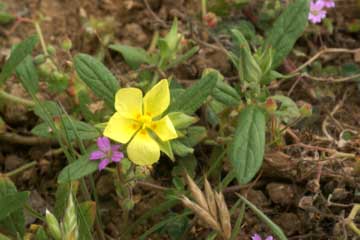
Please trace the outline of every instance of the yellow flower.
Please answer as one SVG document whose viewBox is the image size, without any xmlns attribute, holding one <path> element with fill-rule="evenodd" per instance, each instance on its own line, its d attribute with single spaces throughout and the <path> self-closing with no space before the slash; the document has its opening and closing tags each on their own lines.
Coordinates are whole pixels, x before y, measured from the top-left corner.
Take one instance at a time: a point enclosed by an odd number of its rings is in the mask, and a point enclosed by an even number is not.
<svg viewBox="0 0 360 240">
<path fill-rule="evenodd" d="M 177 138 L 177 133 L 168 115 L 158 119 L 163 112 L 167 109 L 170 103 L 170 95 L 168 81 L 164 79 L 154 86 L 143 98 L 142 90 L 135 88 L 125 88 L 121 89 L 116 93 L 115 100 L 115 107 L 116 111 L 109 121 L 104 131 L 105 136 L 116 141 L 124 144 L 129 142 L 127 149 L 127 153 L 130 160 L 139 165 L 150 165 L 158 161 L 160 157 L 160 145 L 151 137 L 150 132 L 154 133 L 164 142 Z"/>
</svg>

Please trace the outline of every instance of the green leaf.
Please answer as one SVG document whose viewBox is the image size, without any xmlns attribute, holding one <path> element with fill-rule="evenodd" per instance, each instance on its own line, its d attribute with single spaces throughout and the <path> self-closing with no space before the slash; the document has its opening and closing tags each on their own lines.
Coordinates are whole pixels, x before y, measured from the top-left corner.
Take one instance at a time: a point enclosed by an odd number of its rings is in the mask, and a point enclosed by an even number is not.
<svg viewBox="0 0 360 240">
<path fill-rule="evenodd" d="M 184 92 L 180 94 L 176 98 L 173 103 L 170 107 L 169 112 L 182 112 L 187 114 L 191 114 L 195 112 L 203 103 L 212 92 L 216 85 L 217 81 L 220 77 L 220 73 L 212 70 L 205 74 L 203 76 L 200 80 L 196 82 L 189 88 Z"/>
<path fill-rule="evenodd" d="M 200 48 L 198 46 L 194 46 L 189 50 L 187 52 L 180 56 L 176 59 L 174 61 L 170 62 L 168 66 L 166 66 L 166 69 L 169 69 L 174 67 L 186 61 L 190 58 L 197 52 L 198 52 Z"/>
<path fill-rule="evenodd" d="M 100 135 L 99 134 L 98 130 L 94 127 L 84 122 L 73 119 L 70 119 L 66 117 L 62 117 L 59 121 L 63 123 L 63 126 L 61 123 L 58 127 L 65 131 L 70 141 L 77 139 L 77 133 L 81 140 L 91 140 L 96 138 Z M 48 124 L 44 122 L 45 123 L 41 123 L 33 128 L 31 132 L 35 135 L 43 137 L 49 137 L 47 138 L 53 137 L 53 131 L 50 130 Z"/>
<path fill-rule="evenodd" d="M 257 216 L 258 217 L 266 224 L 267 224 L 272 231 L 274 235 L 276 235 L 279 240 L 287 240 L 287 238 L 279 226 L 277 225 L 270 219 L 260 210 L 254 205 L 246 199 L 240 195 L 238 194 L 237 194 L 238 196 Z"/>
<path fill-rule="evenodd" d="M 235 89 L 228 84 L 221 80 L 218 80 L 218 81 L 215 88 L 213 90 L 212 94 L 213 98 L 222 103 L 228 106 L 237 106 L 240 104 L 241 100 L 240 101 L 241 98 L 236 89 Z"/>
<path fill-rule="evenodd" d="M 109 46 L 109 48 L 121 54 L 126 62 L 132 69 L 136 69 L 140 67 L 141 64 L 151 64 L 151 59 L 147 52 L 142 48 L 134 47 L 121 44 L 114 44 Z"/>
<path fill-rule="evenodd" d="M 28 198 L 29 194 L 28 192 L 15 192 L 17 193 L 13 193 L 5 195 L 0 196 L 0 220 L 2 220 L 7 217 L 16 210 L 22 208 L 26 202 Z"/>
<path fill-rule="evenodd" d="M 184 157 L 188 155 L 193 153 L 194 151 L 194 149 L 190 147 L 187 146 L 179 140 L 176 139 L 171 141 L 171 146 L 173 150 L 174 153 L 179 156 Z"/>
<path fill-rule="evenodd" d="M 239 57 L 237 58 L 238 63 L 234 65 L 237 66 L 239 74 L 240 80 L 242 83 L 248 85 L 249 83 L 252 88 L 253 88 L 257 86 L 257 85 L 260 81 L 262 77 L 262 73 L 261 69 L 259 65 L 256 61 L 252 54 L 248 43 L 244 36 L 243 37 L 242 33 L 235 29 L 231 31 L 237 43 L 240 47 L 239 52 Z M 237 61 L 236 60 L 236 59 L 234 60 L 234 56 L 232 56 L 233 61 Z"/>
<path fill-rule="evenodd" d="M 166 42 L 171 52 L 174 52 L 176 49 L 178 44 L 181 37 L 178 34 L 178 21 L 176 17 L 173 22 L 172 26 L 168 34 L 166 35 L 164 39 Z"/>
<path fill-rule="evenodd" d="M 165 141 L 165 142 L 158 138 L 156 139 L 160 147 L 161 152 L 165 153 L 173 162 L 175 160 L 171 145 L 170 141 Z"/>
<path fill-rule="evenodd" d="M 36 94 L 38 92 L 38 88 L 39 78 L 37 70 L 34 64 L 31 56 L 27 56 L 22 63 L 18 65 L 16 69 L 16 73 L 22 84 L 25 89 L 32 94 Z"/>
<path fill-rule="evenodd" d="M 237 122 L 237 125 L 234 138 L 229 149 L 229 156 L 236 175 L 237 179 L 240 184 L 246 184 L 255 176 L 262 164 L 263 160 L 265 144 L 265 131 L 266 121 L 264 112 L 258 106 L 248 106 L 240 112 Z"/>
<path fill-rule="evenodd" d="M 11 53 L 9 58 L 5 63 L 2 69 L 2 71 L 0 75 L 0 85 L 1 85 L 11 76 L 18 65 L 25 59 L 27 55 L 31 54 L 33 49 L 37 43 L 39 41 L 38 40 L 37 36 L 33 36 L 26 39 L 22 42 L 15 46 Z"/>
<path fill-rule="evenodd" d="M 272 96 L 271 98 L 281 103 L 281 104 L 276 112 L 275 111 L 276 116 L 280 117 L 284 122 L 288 122 L 293 119 L 299 118 L 300 116 L 301 115 L 297 105 L 296 104 L 292 99 L 286 96 L 280 95 L 274 95 L 276 96 Z"/>
<path fill-rule="evenodd" d="M 275 22 L 272 28 L 268 34 L 265 42 L 263 47 L 272 47 L 274 50 L 273 62 L 272 67 L 273 69 L 277 67 L 281 64 L 283 60 L 291 51 L 297 39 L 301 36 L 305 29 L 307 25 L 308 21 L 309 7 L 310 5 L 309 0 L 298 0 L 293 3 L 288 6 L 288 7 L 280 16 Z"/>
<path fill-rule="evenodd" d="M 45 121 L 46 121 L 48 116 L 50 116 L 52 117 L 61 115 L 62 111 L 60 107 L 56 102 L 50 101 L 43 101 L 45 102 L 41 102 L 41 104 L 36 104 L 34 108 L 34 113 L 40 118 Z"/>
<path fill-rule="evenodd" d="M 182 141 L 185 142 L 187 146 L 192 147 L 193 147 L 199 143 L 207 137 L 207 131 L 205 127 L 199 126 L 194 126 L 187 128 L 187 137 Z"/>
<path fill-rule="evenodd" d="M 68 197 L 71 190 L 71 183 L 61 183 L 63 184 L 58 184 L 58 186 L 56 192 L 54 214 L 57 218 L 57 219 L 61 219 L 63 216 L 64 212 L 66 208 Z"/>
<path fill-rule="evenodd" d="M 82 240 L 87 240 L 92 238 L 91 233 L 92 227 L 95 221 L 96 213 L 96 202 L 92 201 L 87 201 L 80 204 L 79 205 L 78 211 L 79 221 L 79 239 Z"/>
<path fill-rule="evenodd" d="M 35 240 L 48 240 L 49 238 L 46 233 L 43 226 L 40 226 L 37 230 L 35 236 Z"/>
<path fill-rule="evenodd" d="M 89 160 L 89 155 L 84 155 L 86 156 L 82 156 L 77 160 L 63 168 L 58 177 L 58 183 L 64 183 L 82 178 L 98 170 L 98 161 L 93 161 Z"/>
<path fill-rule="evenodd" d="M 0 228 L 3 233 L 5 233 L 8 235 L 19 236 L 24 236 L 25 230 L 25 218 L 24 213 L 22 208 L 18 208 L 18 209 L 14 211 L 7 217 L 0 221 Z M 0 196 L 4 196 L 14 194 L 18 193 L 17 192 L 16 186 L 12 183 L 10 179 L 5 176 L 0 176 Z M 2 230 L 6 230 L 4 232 Z"/>
<path fill-rule="evenodd" d="M 107 105 L 113 108 L 114 106 L 114 98 L 115 94 L 119 87 L 118 81 L 114 76 L 101 62 L 89 55 L 85 54 L 79 54 L 75 56 L 74 61 L 76 71 L 81 80 L 85 82 L 93 91 L 97 96 L 105 101 Z"/>
<path fill-rule="evenodd" d="M 7 24 L 15 20 L 17 18 L 14 15 L 4 11 L 1 11 L 0 14 L 0 24 Z"/>
</svg>

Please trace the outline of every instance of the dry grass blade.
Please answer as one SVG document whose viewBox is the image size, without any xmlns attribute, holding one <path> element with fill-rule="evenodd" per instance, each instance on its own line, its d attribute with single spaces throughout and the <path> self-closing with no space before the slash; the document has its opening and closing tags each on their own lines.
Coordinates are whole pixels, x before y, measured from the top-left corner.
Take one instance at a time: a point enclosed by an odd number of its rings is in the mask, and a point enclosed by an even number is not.
<svg viewBox="0 0 360 240">
<path fill-rule="evenodd" d="M 215 199 L 215 195 L 212 189 L 210 184 L 206 178 L 205 177 L 204 186 L 205 190 L 205 194 L 207 202 L 210 212 L 211 215 L 216 219 L 217 219 L 217 208 Z"/>
<path fill-rule="evenodd" d="M 181 199 L 182 203 L 188 208 L 192 210 L 199 218 L 213 229 L 216 231 L 221 232 L 221 228 L 218 222 L 210 215 L 208 211 L 204 210 L 202 207 L 188 199 L 187 197 L 183 196 Z"/>
<path fill-rule="evenodd" d="M 196 203 L 200 205 L 205 211 L 209 211 L 209 208 L 207 202 L 203 193 L 190 176 L 186 173 L 186 179 L 190 192 L 191 192 L 194 199 Z"/>
<path fill-rule="evenodd" d="M 230 239 L 231 235 L 231 222 L 230 213 L 226 204 L 224 197 L 222 193 L 216 193 L 215 191 L 215 197 L 216 203 L 218 207 L 218 214 L 220 219 L 222 230 L 223 236 L 224 234 L 225 239 Z"/>
</svg>

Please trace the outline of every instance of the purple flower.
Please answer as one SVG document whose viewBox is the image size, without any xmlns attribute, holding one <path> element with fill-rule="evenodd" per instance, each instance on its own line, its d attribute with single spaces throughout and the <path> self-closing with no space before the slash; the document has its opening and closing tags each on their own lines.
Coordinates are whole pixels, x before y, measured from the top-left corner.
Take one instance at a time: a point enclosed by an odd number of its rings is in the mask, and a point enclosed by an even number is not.
<svg viewBox="0 0 360 240">
<path fill-rule="evenodd" d="M 106 166 L 112 162 L 120 162 L 121 159 L 124 158 L 124 154 L 117 149 L 119 149 L 121 145 L 111 145 L 110 141 L 108 138 L 104 137 L 99 137 L 97 140 L 97 145 L 99 150 L 97 150 L 91 153 L 89 159 L 92 160 L 101 160 L 98 167 L 99 171 L 103 170 Z"/>
<path fill-rule="evenodd" d="M 324 9 L 324 4 L 323 0 L 316 1 L 318 2 L 311 1 L 310 6 L 310 12 L 308 18 L 311 22 L 315 24 L 316 23 L 320 23 L 322 19 L 326 17 L 326 12 Z"/>
<path fill-rule="evenodd" d="M 334 8 L 335 7 L 335 3 L 334 0 L 320 0 L 318 1 L 322 2 L 325 8 Z"/>
<path fill-rule="evenodd" d="M 252 240 L 262 240 L 262 238 L 259 234 L 255 234 L 252 236 Z M 264 239 L 266 240 L 273 240 L 275 239 L 271 236 L 269 236 Z"/>
</svg>

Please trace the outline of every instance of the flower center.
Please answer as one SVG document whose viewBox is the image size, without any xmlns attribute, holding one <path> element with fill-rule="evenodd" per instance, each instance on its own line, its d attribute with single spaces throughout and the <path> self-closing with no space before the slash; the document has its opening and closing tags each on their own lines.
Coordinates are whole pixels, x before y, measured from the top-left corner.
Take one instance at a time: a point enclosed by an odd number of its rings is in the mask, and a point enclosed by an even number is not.
<svg viewBox="0 0 360 240">
<path fill-rule="evenodd" d="M 315 16 L 319 15 L 319 11 L 317 10 L 312 10 L 312 14 Z"/>
<path fill-rule="evenodd" d="M 142 130 L 143 129 L 149 128 L 152 129 L 154 124 L 152 122 L 152 118 L 150 114 L 144 114 L 146 115 L 141 115 L 137 116 L 137 118 L 136 119 L 141 126 Z"/>
</svg>

